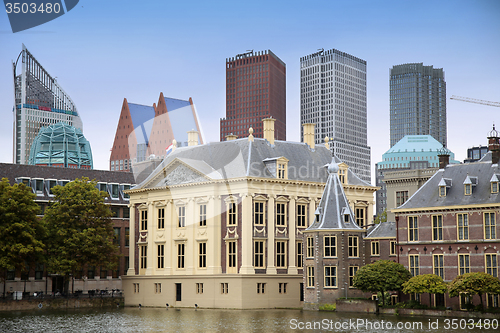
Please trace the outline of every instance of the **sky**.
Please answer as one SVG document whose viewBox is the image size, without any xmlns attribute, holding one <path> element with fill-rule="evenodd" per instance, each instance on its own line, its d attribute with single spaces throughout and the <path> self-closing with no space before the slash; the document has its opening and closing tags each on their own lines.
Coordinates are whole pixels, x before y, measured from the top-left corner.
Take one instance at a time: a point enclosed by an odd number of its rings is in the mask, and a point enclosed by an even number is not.
<svg viewBox="0 0 500 333">
<path fill-rule="evenodd" d="M 500 102 L 500 0 L 408 1 L 340 0 L 318 1 L 179 1 L 81 0 L 75 8 L 57 19 L 22 32 L 12 33 L 6 12 L 0 12 L 0 162 L 12 164 L 13 124 L 13 86 L 12 63 L 21 51 L 23 43 L 48 72 L 54 77 L 75 103 L 82 118 L 84 134 L 91 144 L 95 169 L 108 170 L 110 153 L 123 101 L 148 105 L 156 104 L 161 91 L 167 97 L 186 99 L 193 98 L 207 142 L 219 140 L 219 119 L 225 116 L 225 59 L 248 50 L 260 51 L 270 49 L 287 64 L 287 141 L 300 141 L 300 58 L 322 49 L 337 49 L 367 61 L 367 88 L 368 144 L 371 148 L 371 164 L 375 164 L 389 148 L 389 70 L 393 65 L 418 62 L 444 69 L 447 88 L 448 148 L 454 152 L 457 160 L 465 160 L 467 147 L 487 144 L 487 135 L 494 123 L 500 125 L 500 108 L 448 99 L 453 95 Z"/>
</svg>

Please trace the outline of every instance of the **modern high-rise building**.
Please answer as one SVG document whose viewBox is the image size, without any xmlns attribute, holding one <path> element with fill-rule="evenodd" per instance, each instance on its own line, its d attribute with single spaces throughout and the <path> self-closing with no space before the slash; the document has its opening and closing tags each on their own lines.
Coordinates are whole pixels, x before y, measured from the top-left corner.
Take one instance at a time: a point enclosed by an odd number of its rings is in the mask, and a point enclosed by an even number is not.
<svg viewBox="0 0 500 333">
<path fill-rule="evenodd" d="M 271 117 L 276 119 L 275 126 L 275 139 L 280 140 L 286 140 L 286 66 L 284 62 L 269 50 L 257 52 L 252 51 L 245 53 L 239 54 L 234 57 L 226 59 L 226 117 L 220 119 L 220 140 L 224 141 L 226 136 L 232 134 L 238 137 L 247 136 L 249 127 L 254 129 L 253 136 L 263 138 L 262 119 Z"/>
<path fill-rule="evenodd" d="M 58 84 L 56 80 L 47 72 L 27 49 L 23 44 L 23 49 L 16 60 L 13 64 L 15 99 L 13 112 L 14 116 L 13 151 L 13 162 L 17 164 L 28 164 L 29 156 L 32 143 L 42 127 L 53 125 L 60 122 L 63 122 L 80 130 L 83 131 L 83 125 L 78 113 L 76 106 L 69 96 Z M 19 60 L 21 60 L 20 72 L 18 71 Z"/>
<path fill-rule="evenodd" d="M 433 66 L 424 66 L 423 63 L 409 63 L 395 66 L 390 70 L 390 145 L 393 146 L 406 135 L 430 135 L 442 144 L 447 145 L 446 104 L 446 86 L 443 68 L 433 68 Z"/>
<path fill-rule="evenodd" d="M 301 89 L 301 124 L 312 123 L 316 124 L 315 135 L 315 143 L 319 144 L 324 142 L 325 137 L 329 138 L 330 145 L 334 149 L 335 155 L 352 168 L 355 173 L 364 180 L 370 182 L 371 177 L 370 160 L 370 148 L 367 144 L 367 97 L 366 74 L 366 61 L 335 49 L 326 51 L 323 50 L 300 58 Z M 304 136 L 302 125 L 301 128 L 301 135 L 302 141 Z"/>
</svg>

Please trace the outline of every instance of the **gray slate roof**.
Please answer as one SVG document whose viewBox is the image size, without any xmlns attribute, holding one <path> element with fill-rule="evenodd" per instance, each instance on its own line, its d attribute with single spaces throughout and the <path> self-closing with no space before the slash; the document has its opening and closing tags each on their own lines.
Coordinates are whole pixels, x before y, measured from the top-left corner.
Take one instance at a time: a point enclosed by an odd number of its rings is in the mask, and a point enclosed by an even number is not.
<svg viewBox="0 0 500 333">
<path fill-rule="evenodd" d="M 368 229 L 367 235 L 364 239 L 373 239 L 386 238 L 390 237 L 391 238 L 396 238 L 396 223 L 394 222 L 382 222 Z"/>
<path fill-rule="evenodd" d="M 328 166 L 329 176 L 326 185 L 316 212 L 316 219 L 313 224 L 305 230 L 332 229 L 349 229 L 362 230 L 355 222 L 354 215 L 350 207 L 343 188 L 337 173 L 338 169 L 338 165 L 334 161 Z"/>
<path fill-rule="evenodd" d="M 240 139 L 186 147 L 180 147 L 166 157 L 151 175 L 150 175 L 134 189 L 156 187 L 194 182 L 193 177 L 188 175 L 175 177 L 176 181 L 172 179 L 166 180 L 161 174 L 165 168 L 173 165 L 177 162 L 187 165 L 205 178 L 215 180 L 248 177 L 259 177 L 276 179 L 275 170 L 271 165 L 270 160 L 282 157 L 288 158 L 288 179 L 295 180 L 317 182 L 326 182 L 328 176 L 325 167 L 331 160 L 331 152 L 323 146 L 318 145 L 313 151 L 307 144 L 276 140 L 273 146 L 266 139 L 254 138 L 253 142 L 245 138 Z M 371 186 L 372 185 L 362 180 L 348 168 L 348 181 L 349 185 Z M 342 162 L 335 157 L 337 163 Z M 158 181 L 159 177 L 165 181 Z"/>
<path fill-rule="evenodd" d="M 416 192 L 402 205 L 396 209 L 407 209 L 431 207 L 483 204 L 496 204 L 500 203 L 500 194 L 491 194 L 491 181 L 493 174 L 500 174 L 500 169 L 498 164 L 491 164 L 491 153 L 489 159 L 484 157 L 481 161 L 470 163 L 454 165 L 448 165 L 445 169 L 441 169 L 437 172 Z M 468 196 L 464 195 L 464 182 L 469 175 L 469 178 L 477 177 L 477 184 L 472 187 L 472 194 Z M 440 197 L 438 192 L 440 183 L 443 184 L 442 179 L 448 184 L 452 183 L 447 189 L 446 197 Z"/>
</svg>

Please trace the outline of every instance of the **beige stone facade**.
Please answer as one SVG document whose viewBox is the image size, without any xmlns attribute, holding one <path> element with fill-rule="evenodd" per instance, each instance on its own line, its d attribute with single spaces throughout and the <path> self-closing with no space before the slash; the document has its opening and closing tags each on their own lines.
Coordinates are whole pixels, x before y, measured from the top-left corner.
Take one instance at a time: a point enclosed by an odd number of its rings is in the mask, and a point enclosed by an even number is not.
<svg viewBox="0 0 500 333">
<path fill-rule="evenodd" d="M 323 146 L 312 149 L 307 144 L 276 141 L 271 145 L 267 139 L 246 138 L 205 145 L 179 148 L 166 158 L 150 177 L 130 191 L 130 239 L 136 246 L 130 246 L 130 267 L 123 281 L 126 305 L 159 306 L 198 307 L 217 308 L 248 308 L 301 307 L 303 296 L 303 267 L 304 257 L 303 232 L 314 220 L 316 210 L 328 176 L 324 166 L 331 161 L 331 152 Z M 373 216 L 373 187 L 356 177 L 344 163 L 345 191 L 353 210 L 363 210 L 364 224 L 372 223 L 367 218 Z"/>
</svg>

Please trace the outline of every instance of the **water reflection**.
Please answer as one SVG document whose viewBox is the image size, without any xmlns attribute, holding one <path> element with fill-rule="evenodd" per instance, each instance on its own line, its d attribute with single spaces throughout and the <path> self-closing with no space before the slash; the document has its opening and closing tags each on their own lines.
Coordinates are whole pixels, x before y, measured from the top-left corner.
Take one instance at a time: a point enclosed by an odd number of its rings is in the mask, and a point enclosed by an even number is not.
<svg viewBox="0 0 500 333">
<path fill-rule="evenodd" d="M 227 310 L 195 309 L 125 308 L 123 309 L 97 310 L 78 310 L 56 311 L 46 309 L 30 312 L 8 312 L 0 313 L 0 332 L 7 332 L 135 332 L 237 332 L 241 333 L 252 332 L 317 332 L 321 331 L 344 332 L 446 332 L 454 331 L 446 328 L 446 318 L 440 317 L 404 317 L 390 316 L 290 310 Z M 480 332 L 479 328 L 472 329 L 469 327 L 455 331 Z M 429 326 L 429 322 L 436 323 L 438 320 L 438 329 Z M 365 327 L 366 323 L 372 327 Z M 397 324 L 403 327 L 398 329 Z M 357 325 L 364 322 L 363 326 Z M 495 331 L 492 326 L 490 330 Z"/>
</svg>

